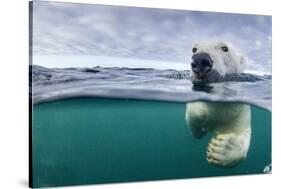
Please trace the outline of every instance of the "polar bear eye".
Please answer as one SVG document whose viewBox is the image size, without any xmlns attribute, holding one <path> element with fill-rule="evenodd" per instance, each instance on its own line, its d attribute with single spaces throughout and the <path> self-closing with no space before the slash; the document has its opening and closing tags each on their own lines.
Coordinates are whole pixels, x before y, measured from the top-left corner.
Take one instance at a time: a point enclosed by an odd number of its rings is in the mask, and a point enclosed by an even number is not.
<svg viewBox="0 0 281 189">
<path fill-rule="evenodd" d="M 194 54 L 197 50 L 197 48 L 193 48 L 192 51 Z"/>
<path fill-rule="evenodd" d="M 228 52 L 228 47 L 224 46 L 220 48 L 225 52 Z"/>
</svg>

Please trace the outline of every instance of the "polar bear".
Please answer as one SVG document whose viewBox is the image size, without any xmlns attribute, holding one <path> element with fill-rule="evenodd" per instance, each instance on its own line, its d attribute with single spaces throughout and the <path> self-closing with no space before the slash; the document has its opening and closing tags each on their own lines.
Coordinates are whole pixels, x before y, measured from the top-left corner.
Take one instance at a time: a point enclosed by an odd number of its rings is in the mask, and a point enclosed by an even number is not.
<svg viewBox="0 0 281 189">
<path fill-rule="evenodd" d="M 249 105 L 240 103 L 225 103 L 201 101 L 188 103 L 186 109 L 186 122 L 190 127 L 192 134 L 195 138 L 200 139 L 209 132 L 213 132 L 214 134 L 207 147 L 207 161 L 211 164 L 216 166 L 225 168 L 230 167 L 234 167 L 247 157 L 247 153 L 250 145 L 251 133 L 251 110 Z M 205 43 L 195 44 L 192 49 L 193 52 L 191 66 L 191 80 L 194 85 L 212 83 L 228 74 L 239 73 L 243 72 L 245 68 L 245 59 L 240 55 L 231 47 L 225 43 L 219 42 L 214 42 L 210 43 Z"/>
</svg>

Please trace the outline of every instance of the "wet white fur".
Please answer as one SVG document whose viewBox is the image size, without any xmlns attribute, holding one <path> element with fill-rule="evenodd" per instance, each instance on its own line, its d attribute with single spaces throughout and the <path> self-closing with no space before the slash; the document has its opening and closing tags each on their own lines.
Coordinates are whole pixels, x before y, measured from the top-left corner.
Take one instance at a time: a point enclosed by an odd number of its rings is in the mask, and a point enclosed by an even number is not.
<svg viewBox="0 0 281 189">
<path fill-rule="evenodd" d="M 192 131 L 198 129 L 203 131 L 212 132 L 213 136 L 208 145 L 206 151 L 206 159 L 210 164 L 221 167 L 232 167 L 238 165 L 241 161 L 247 157 L 247 153 L 250 145 L 251 135 L 251 113 L 250 106 L 245 104 L 231 103 L 205 102 L 193 102 L 187 104 L 186 113 L 186 121 Z M 215 43 L 201 44 L 195 44 L 194 47 L 198 48 L 197 52 L 208 52 L 214 62 L 213 68 L 217 70 L 222 75 L 233 73 L 242 73 L 245 67 L 245 59 L 237 53 L 228 45 L 220 42 Z M 221 46 L 226 46 L 229 48 L 229 52 L 224 52 L 221 50 Z"/>
</svg>

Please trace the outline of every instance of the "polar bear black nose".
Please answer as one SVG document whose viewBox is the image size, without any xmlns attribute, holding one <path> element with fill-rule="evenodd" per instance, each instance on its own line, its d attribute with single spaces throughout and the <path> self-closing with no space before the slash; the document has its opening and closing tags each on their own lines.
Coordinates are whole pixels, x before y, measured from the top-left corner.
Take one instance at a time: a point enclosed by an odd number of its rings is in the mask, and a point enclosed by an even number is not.
<svg viewBox="0 0 281 189">
<path fill-rule="evenodd" d="M 209 54 L 208 53 L 200 52 L 202 53 L 197 53 L 192 56 L 192 60 L 191 65 L 193 71 L 197 73 L 206 73 L 210 71 L 213 65 L 213 62 Z"/>
</svg>

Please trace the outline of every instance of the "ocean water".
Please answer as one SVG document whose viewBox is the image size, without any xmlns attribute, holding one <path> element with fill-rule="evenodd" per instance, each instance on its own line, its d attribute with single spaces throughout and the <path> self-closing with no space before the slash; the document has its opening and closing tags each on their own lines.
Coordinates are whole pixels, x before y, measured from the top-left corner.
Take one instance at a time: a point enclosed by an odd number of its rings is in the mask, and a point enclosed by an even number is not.
<svg viewBox="0 0 281 189">
<path fill-rule="evenodd" d="M 116 68 L 59 68 L 50 69 L 34 65 L 30 67 L 30 94 L 32 105 L 32 186 L 38 187 L 106 183 L 170 179 L 189 178 L 266 173 L 271 173 L 271 75 L 239 74 L 228 75 L 222 80 L 203 87 L 194 87 L 190 80 L 189 71 L 168 70 Z M 194 139 L 185 120 L 186 103 L 198 100 L 214 101 L 218 103 L 233 103 L 240 102 L 251 104 L 252 121 L 251 125 L 252 129 L 251 145 L 249 150 L 247 159 L 234 168 L 222 169 L 208 164 L 206 160 L 206 148 L 212 134 L 200 140 Z"/>
<path fill-rule="evenodd" d="M 206 160 L 206 147 L 212 134 L 210 134 L 201 140 L 193 139 L 189 127 L 185 121 L 185 112 L 186 104 L 182 103 L 159 101 L 98 98 L 71 98 L 35 104 L 33 110 L 33 187 L 104 183 L 187 178 L 263 173 L 271 171 L 271 112 L 251 105 L 252 117 L 252 137 L 247 159 L 236 167 L 228 169 L 218 168 L 208 164 Z"/>
</svg>

